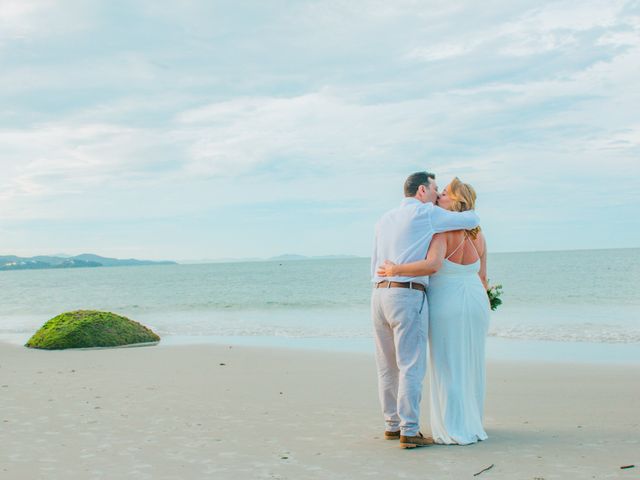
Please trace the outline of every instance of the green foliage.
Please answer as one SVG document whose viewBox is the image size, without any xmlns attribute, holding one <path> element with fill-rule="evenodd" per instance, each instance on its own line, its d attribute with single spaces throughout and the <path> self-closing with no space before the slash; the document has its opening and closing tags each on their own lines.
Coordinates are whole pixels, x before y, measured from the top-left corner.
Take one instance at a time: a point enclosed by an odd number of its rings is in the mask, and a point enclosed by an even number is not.
<svg viewBox="0 0 640 480">
<path fill-rule="evenodd" d="M 139 343 L 158 342 L 161 338 L 148 328 L 125 317 L 108 312 L 104 312 L 88 310 L 79 310 L 61 314 L 47 321 L 29 340 L 25 346 L 33 348 L 46 349 L 58 349 L 120 346 Z"/>
<path fill-rule="evenodd" d="M 502 285 L 493 285 L 487 290 L 487 294 L 489 298 L 490 302 L 491 310 L 494 311 L 503 303 L 500 297 L 502 293 Z"/>
</svg>

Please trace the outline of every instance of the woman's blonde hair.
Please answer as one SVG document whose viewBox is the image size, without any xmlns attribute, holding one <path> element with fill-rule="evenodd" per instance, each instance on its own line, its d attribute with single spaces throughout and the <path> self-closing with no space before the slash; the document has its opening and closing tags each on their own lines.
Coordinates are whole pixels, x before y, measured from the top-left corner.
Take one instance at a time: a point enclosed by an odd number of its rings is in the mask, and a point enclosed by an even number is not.
<svg viewBox="0 0 640 480">
<path fill-rule="evenodd" d="M 451 182 L 447 188 L 447 194 L 451 201 L 451 210 L 461 212 L 475 209 L 476 193 L 472 186 L 469 184 L 464 183 L 456 176 Z M 478 234 L 480 231 L 480 226 L 468 231 L 471 238 L 476 239 Z"/>
</svg>

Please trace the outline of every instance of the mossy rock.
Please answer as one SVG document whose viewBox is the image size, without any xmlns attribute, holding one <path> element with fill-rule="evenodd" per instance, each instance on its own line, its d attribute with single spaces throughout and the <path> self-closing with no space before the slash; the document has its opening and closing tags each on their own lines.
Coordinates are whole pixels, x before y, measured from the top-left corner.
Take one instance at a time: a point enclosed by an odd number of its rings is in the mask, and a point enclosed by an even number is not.
<svg viewBox="0 0 640 480">
<path fill-rule="evenodd" d="M 85 310 L 79 310 L 61 314 L 47 321 L 29 340 L 25 345 L 26 347 L 51 350 L 56 349 L 107 347 L 113 347 L 146 343 L 159 343 L 160 337 L 148 328 L 125 317 L 108 312 Z"/>
</svg>

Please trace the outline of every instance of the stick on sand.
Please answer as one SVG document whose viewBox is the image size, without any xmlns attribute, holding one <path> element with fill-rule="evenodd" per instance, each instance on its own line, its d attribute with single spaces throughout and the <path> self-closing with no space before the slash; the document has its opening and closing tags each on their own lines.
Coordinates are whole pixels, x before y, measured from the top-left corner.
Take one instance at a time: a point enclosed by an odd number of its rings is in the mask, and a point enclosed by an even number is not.
<svg viewBox="0 0 640 480">
<path fill-rule="evenodd" d="M 473 475 L 473 476 L 477 476 L 484 472 L 489 470 L 494 467 L 494 464 L 491 464 L 491 465 L 481 470 Z"/>
</svg>

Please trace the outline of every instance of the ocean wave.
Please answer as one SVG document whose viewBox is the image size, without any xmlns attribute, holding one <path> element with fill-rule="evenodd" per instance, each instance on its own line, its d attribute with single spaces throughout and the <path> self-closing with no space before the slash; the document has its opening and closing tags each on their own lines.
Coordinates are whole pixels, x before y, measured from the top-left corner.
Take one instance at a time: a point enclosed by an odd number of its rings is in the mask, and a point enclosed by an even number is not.
<svg viewBox="0 0 640 480">
<path fill-rule="evenodd" d="M 231 336 L 264 337 L 299 338 L 339 338 L 344 339 L 369 338 L 373 337 L 371 331 L 359 330 L 334 330 L 328 331 L 315 329 L 299 328 L 288 328 L 261 326 L 256 327 L 238 328 L 213 328 L 205 330 L 177 328 L 158 328 L 154 329 L 159 335 L 194 336 Z"/>
<path fill-rule="evenodd" d="M 624 327 L 587 325 L 580 328 L 576 326 L 571 326 L 571 328 L 547 328 L 528 326 L 523 326 L 503 327 L 492 329 L 489 333 L 490 337 L 510 339 L 573 342 L 603 343 L 612 344 L 623 344 L 640 343 L 640 330 Z"/>
<path fill-rule="evenodd" d="M 161 328 L 155 331 L 162 335 L 227 336 L 273 337 L 290 338 L 330 338 L 351 339 L 373 338 L 372 332 L 368 329 L 336 329 L 328 330 L 315 328 L 257 325 L 241 327 L 215 327 L 203 329 L 195 328 Z M 593 329 L 577 331 L 557 329 L 553 330 L 530 327 L 514 327 L 493 330 L 489 332 L 489 337 L 520 340 L 597 343 L 616 344 L 625 344 L 640 343 L 640 331 L 630 331 L 626 329 Z"/>
<path fill-rule="evenodd" d="M 159 318 L 152 315 L 135 319 L 147 325 L 160 335 L 193 336 L 241 336 L 256 337 L 354 339 L 372 338 L 372 330 L 366 314 L 361 312 L 357 315 L 325 316 L 296 316 L 285 317 L 278 315 L 272 316 L 248 317 L 242 316 L 225 317 L 195 316 L 186 318 L 178 314 Z M 543 326 L 526 323 L 508 325 L 494 323 L 489 332 L 489 337 L 506 339 L 540 341 L 597 343 L 610 344 L 629 344 L 640 343 L 640 329 L 636 325 L 602 324 L 589 323 Z M 0 334 L 32 334 L 44 323 L 38 319 L 14 317 L 0 319 Z"/>
</svg>

